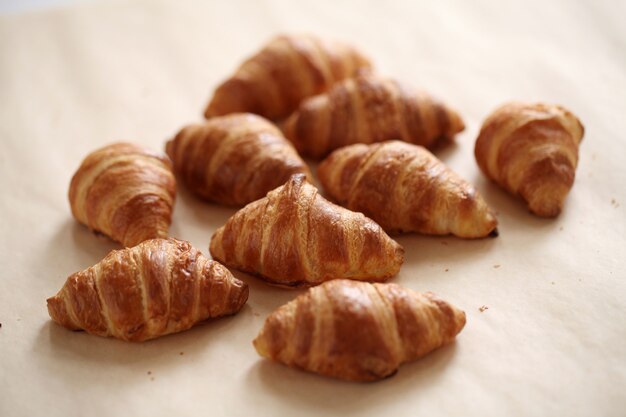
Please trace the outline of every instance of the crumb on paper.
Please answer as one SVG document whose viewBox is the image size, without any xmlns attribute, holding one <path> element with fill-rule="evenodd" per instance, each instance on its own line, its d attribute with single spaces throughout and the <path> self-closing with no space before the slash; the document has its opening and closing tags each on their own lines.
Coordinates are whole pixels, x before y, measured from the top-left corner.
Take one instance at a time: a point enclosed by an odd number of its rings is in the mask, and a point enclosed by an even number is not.
<svg viewBox="0 0 626 417">
<path fill-rule="evenodd" d="M 496 264 L 492 267 L 496 269 L 501 267 L 501 265 L 500 264 Z"/>
<path fill-rule="evenodd" d="M 614 199 L 616 198 L 612 198 L 611 203 L 611 205 L 615 208 L 617 208 L 621 205 Z"/>
<path fill-rule="evenodd" d="M 153 373 L 151 371 L 147 371 L 147 374 L 150 375 Z"/>
<path fill-rule="evenodd" d="M 156 379 L 153 377 L 151 377 L 150 380 L 153 381 Z"/>
<path fill-rule="evenodd" d="M 448 243 L 447 241 L 441 241 L 442 246 L 443 245 L 446 245 L 447 247 Z"/>
<path fill-rule="evenodd" d="M 551 284 L 554 285 L 555 285 L 555 281 L 552 281 Z"/>
<path fill-rule="evenodd" d="M 485 305 L 484 305 L 480 307 L 479 306 L 479 310 L 481 313 L 488 309 L 489 307 Z"/>
<path fill-rule="evenodd" d="M 559 231 L 563 231 L 564 229 L 562 225 L 560 228 L 559 226 Z"/>
<path fill-rule="evenodd" d="M 253 312 L 253 314 L 255 317 L 259 317 L 260 315 L 261 314 L 257 312 Z"/>
<path fill-rule="evenodd" d="M 180 354 L 178 355 L 183 356 L 184 354 L 184 352 L 182 351 L 178 353 Z"/>
<path fill-rule="evenodd" d="M 444 272 L 448 272 L 449 270 L 449 268 L 445 268 Z"/>
</svg>

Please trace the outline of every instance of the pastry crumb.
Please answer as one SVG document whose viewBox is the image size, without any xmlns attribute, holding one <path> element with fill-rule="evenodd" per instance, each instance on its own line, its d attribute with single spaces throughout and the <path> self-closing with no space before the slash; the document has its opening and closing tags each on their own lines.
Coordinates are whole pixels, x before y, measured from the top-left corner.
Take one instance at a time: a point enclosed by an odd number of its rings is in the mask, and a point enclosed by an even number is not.
<svg viewBox="0 0 626 417">
<path fill-rule="evenodd" d="M 555 282 L 553 281 L 550 283 L 553 285 L 555 285 Z"/>
<path fill-rule="evenodd" d="M 252 314 L 256 317 L 259 317 L 260 315 L 260 313 L 256 312 L 255 312 Z"/>
<path fill-rule="evenodd" d="M 611 198 L 611 204 L 614 208 L 618 208 L 620 206 L 618 202 L 617 202 L 614 197 L 612 200 Z"/>
<path fill-rule="evenodd" d="M 153 377 L 151 377 L 150 380 L 153 381 L 156 379 Z"/>
<path fill-rule="evenodd" d="M 147 371 L 147 374 L 150 375 L 153 373 L 151 371 Z"/>
<path fill-rule="evenodd" d="M 184 352 L 182 351 L 178 353 L 180 354 L 178 355 L 183 356 L 184 354 Z"/>
<path fill-rule="evenodd" d="M 447 267 L 444 271 L 444 272 L 448 272 L 449 270 Z"/>
<path fill-rule="evenodd" d="M 484 305 L 480 307 L 479 306 L 479 310 L 481 313 L 488 309 L 489 307 L 485 305 Z"/>
<path fill-rule="evenodd" d="M 559 231 L 563 231 L 564 229 L 562 225 L 560 228 L 559 226 Z"/>
<path fill-rule="evenodd" d="M 496 264 L 492 267 L 496 269 L 501 267 L 501 265 L 500 264 Z"/>
</svg>

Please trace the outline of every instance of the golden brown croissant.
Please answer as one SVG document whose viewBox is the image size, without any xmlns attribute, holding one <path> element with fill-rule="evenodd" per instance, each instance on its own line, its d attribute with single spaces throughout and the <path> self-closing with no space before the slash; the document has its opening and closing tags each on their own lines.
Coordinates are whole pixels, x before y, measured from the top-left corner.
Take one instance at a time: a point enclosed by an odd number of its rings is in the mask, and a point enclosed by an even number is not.
<svg viewBox="0 0 626 417">
<path fill-rule="evenodd" d="M 267 192 L 283 184 L 295 173 L 303 173 L 310 177 L 309 169 L 299 156 L 291 144 L 273 124 L 259 116 L 251 114 L 233 114 L 211 119 L 201 124 L 187 126 L 172 140 L 167 143 L 166 149 L 174 164 L 175 172 L 188 186 L 193 192 L 205 199 L 229 205 L 241 206 L 265 196 Z"/>
<path fill-rule="evenodd" d="M 69 199 L 73 215 L 78 221 L 91 229 L 105 234 L 129 248 L 145 240 L 158 237 L 167 237 L 176 193 L 176 185 L 169 158 L 135 145 L 127 143 L 116 143 L 97 150 L 87 156 L 71 180 L 69 192 Z"/>
<path fill-rule="evenodd" d="M 259 52 L 245 61 L 232 76 L 218 87 L 205 112 L 206 118 L 237 112 L 251 112 L 273 119 L 277 119 L 288 116 L 304 98 L 326 91 L 333 83 L 353 75 L 361 68 L 370 68 L 370 61 L 353 47 L 343 43 L 323 40 L 313 36 L 303 35 L 282 35 L 273 39 Z"/>
<path fill-rule="evenodd" d="M 394 80 L 386 79 L 370 73 L 363 73 L 335 85 L 327 93 L 310 98 L 304 101 L 296 112 L 289 117 L 284 126 L 284 131 L 287 138 L 292 141 L 299 153 L 320 159 L 331 151 L 340 147 L 356 143 L 370 143 L 396 139 L 431 148 L 446 140 L 452 139 L 454 135 L 464 129 L 464 123 L 456 112 L 428 95 L 401 84 Z"/>
<path fill-rule="evenodd" d="M 110 336 L 128 341 L 142 341 L 186 330 L 203 320 L 237 313 L 248 299 L 248 285 L 233 277 L 225 267 L 205 257 L 188 243 L 170 238 L 148 240 L 134 247 L 110 252 L 102 261 L 83 271 L 71 275 L 57 295 L 47 300 L 49 314 L 54 321 L 67 328 L 74 330 L 83 330 L 99 336 Z"/>
<path fill-rule="evenodd" d="M 315 187 L 306 182 L 304 174 L 296 174 L 284 185 L 272 191 L 265 197 L 246 206 L 229 219 L 225 225 L 216 231 L 211 240 L 210 249 L 212 257 L 230 267 L 260 276 L 270 283 L 290 287 L 315 285 L 334 278 L 348 278 L 358 280 L 383 281 L 397 274 L 403 261 L 403 248 L 389 237 L 376 223 L 359 213 L 355 213 L 335 205 L 322 198 Z"/>
<path fill-rule="evenodd" d="M 287 365 L 323 375 L 354 381 L 374 381 L 393 375 L 401 364 L 419 358 L 440 347 L 453 341 L 466 323 L 465 313 L 430 293 L 422 294 L 395 284 L 373 284 L 344 280 L 333 280 L 311 289 L 294 300 L 282 306 L 268 316 L 261 331 L 253 343 L 258 353 L 262 356 Z"/>
<path fill-rule="evenodd" d="M 317 171 L 321 184 L 331 197 L 350 210 L 362 212 L 382 226 L 388 232 L 409 231 L 438 235 L 452 234 L 465 238 L 477 238 L 496 233 L 497 219 L 476 189 L 460 177 L 424 148 L 399 141 L 388 141 L 370 145 L 358 144 L 340 148 L 327 157 L 319 166 Z"/>
<path fill-rule="evenodd" d="M 516 103 L 504 104 L 485 120 L 475 145 L 475 157 L 483 173 L 512 194 L 521 196 L 528 204 L 530 211 L 539 216 L 546 217 L 556 216 L 561 212 L 564 201 L 573 185 L 578 158 L 578 149 L 584 133 L 584 127 L 576 116 L 561 106 L 538 103 L 534 104 Z"/>
</svg>

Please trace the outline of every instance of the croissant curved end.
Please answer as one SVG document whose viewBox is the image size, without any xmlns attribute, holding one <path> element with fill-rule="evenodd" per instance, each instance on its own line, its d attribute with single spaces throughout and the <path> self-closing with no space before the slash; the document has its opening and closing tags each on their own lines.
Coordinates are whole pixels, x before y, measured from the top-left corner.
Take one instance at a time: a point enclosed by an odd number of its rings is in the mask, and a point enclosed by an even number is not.
<svg viewBox="0 0 626 417">
<path fill-rule="evenodd" d="M 268 348 L 266 337 L 265 339 L 264 334 L 263 332 L 257 336 L 253 341 L 252 343 L 256 350 L 259 355 L 265 358 L 270 358 L 269 351 L 269 346 Z"/>
<path fill-rule="evenodd" d="M 461 132 L 465 130 L 466 126 L 463 120 L 457 111 L 449 109 L 448 114 L 450 121 L 450 126 L 448 134 L 450 138 L 456 134 Z"/>
<path fill-rule="evenodd" d="M 565 187 L 558 183 L 555 184 L 548 181 L 539 188 L 536 188 L 533 193 L 528 194 L 527 198 L 529 210 L 536 215 L 543 217 L 556 217 L 561 213 L 565 199 L 570 190 L 570 187 Z"/>
<path fill-rule="evenodd" d="M 62 326 L 71 330 L 79 330 L 80 328 L 73 323 L 69 317 L 65 305 L 63 298 L 58 294 L 54 296 L 47 299 L 47 308 L 50 316 L 52 320 Z"/>
<path fill-rule="evenodd" d="M 236 298 L 235 296 L 233 301 L 235 312 L 241 310 L 246 303 L 249 297 L 249 287 L 247 283 L 238 279 L 234 278 L 236 287 L 238 288 L 239 293 Z"/>
<path fill-rule="evenodd" d="M 454 308 L 455 312 L 455 334 L 457 335 L 462 331 L 465 326 L 467 322 L 466 314 L 464 311 Z"/>
<path fill-rule="evenodd" d="M 222 83 L 215 91 L 205 111 L 204 116 L 207 120 L 212 117 L 241 112 L 248 112 L 257 113 L 256 105 L 250 101 L 253 96 L 250 92 L 250 87 L 249 83 L 242 79 L 238 78 L 230 78 Z"/>
</svg>

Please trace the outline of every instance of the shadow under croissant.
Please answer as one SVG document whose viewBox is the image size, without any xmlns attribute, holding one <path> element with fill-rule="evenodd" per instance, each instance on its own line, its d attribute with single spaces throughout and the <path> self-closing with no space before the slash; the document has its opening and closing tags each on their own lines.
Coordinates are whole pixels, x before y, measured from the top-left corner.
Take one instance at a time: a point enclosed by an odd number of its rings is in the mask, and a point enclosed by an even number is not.
<svg viewBox="0 0 626 417">
<path fill-rule="evenodd" d="M 177 362 L 171 359 L 178 356 L 194 357 L 209 349 L 212 343 L 221 343 L 227 341 L 231 343 L 242 343 L 242 339 L 251 339 L 253 335 L 241 335 L 241 328 L 246 326 L 245 321 L 253 322 L 250 306 L 246 305 L 235 315 L 206 320 L 185 331 L 142 342 L 128 342 L 109 337 L 107 338 L 89 334 L 83 331 L 71 331 L 48 319 L 41 328 L 34 346 L 34 351 L 56 359 L 55 363 L 43 362 L 41 366 L 61 366 L 69 372 L 80 371 L 75 365 L 79 362 L 98 363 L 105 366 L 114 365 L 132 366 L 137 365 L 155 370 L 176 366 Z"/>
<path fill-rule="evenodd" d="M 442 138 L 442 139 L 436 141 L 435 146 L 429 149 L 438 159 L 445 163 L 446 161 L 454 155 L 459 152 L 459 145 L 457 141 L 458 139 L 455 140 Z"/>
<path fill-rule="evenodd" d="M 472 180 L 491 208 L 496 211 L 499 224 L 498 229 L 503 235 L 510 231 L 515 231 L 511 227 L 520 228 L 525 232 L 529 230 L 551 232 L 558 228 L 560 223 L 556 219 L 564 216 L 567 209 L 567 199 L 564 205 L 562 214 L 555 218 L 546 218 L 537 216 L 531 213 L 526 202 L 520 197 L 511 194 L 480 173 Z M 537 237 L 537 234 L 532 234 L 533 239 Z"/>
<path fill-rule="evenodd" d="M 489 236 L 481 239 L 462 239 L 451 235 L 443 236 L 434 236 L 422 235 L 414 233 L 400 234 L 391 236 L 405 248 L 405 253 L 404 268 L 410 265 L 437 264 L 445 265 L 452 260 L 460 264 L 468 260 L 479 258 L 489 255 L 499 242 L 500 237 Z M 399 275 L 402 275 L 402 268 Z"/>
<path fill-rule="evenodd" d="M 357 409 L 374 410 L 380 403 L 381 395 L 386 401 L 402 401 L 409 392 L 412 397 L 427 393 L 426 387 L 436 384 L 438 378 L 444 375 L 458 348 L 456 343 L 451 343 L 418 360 L 402 364 L 397 373 L 379 381 L 362 383 L 345 381 L 319 375 L 293 368 L 261 358 L 249 369 L 246 382 L 250 389 L 274 395 L 283 402 L 288 402 L 296 409 L 304 405 L 314 407 L 334 415 L 345 412 L 353 412 Z"/>
<path fill-rule="evenodd" d="M 100 261 L 104 257 L 112 250 L 117 249 L 121 249 L 122 245 L 101 234 L 96 233 L 78 222 L 69 214 L 67 218 L 55 232 L 53 237 L 49 239 L 47 245 L 38 256 L 40 262 L 59 266 L 58 270 L 64 274 L 58 284 L 59 287 L 63 284 L 68 276 L 73 273 L 89 267 Z M 60 256 L 60 248 L 64 249 L 64 255 Z"/>
<path fill-rule="evenodd" d="M 238 211 L 241 207 L 234 207 L 226 206 L 204 200 L 190 192 L 181 181 L 179 181 L 177 191 L 176 202 L 174 208 L 171 225 L 169 231 L 170 236 L 189 241 L 193 241 L 195 236 L 196 240 L 206 242 L 213 232 L 225 224 L 228 219 Z M 204 244 L 203 246 L 198 248 L 206 255 L 209 255 Z M 198 224 L 202 225 L 201 229 L 189 226 Z M 190 218 L 196 221 L 189 222 Z"/>
</svg>

